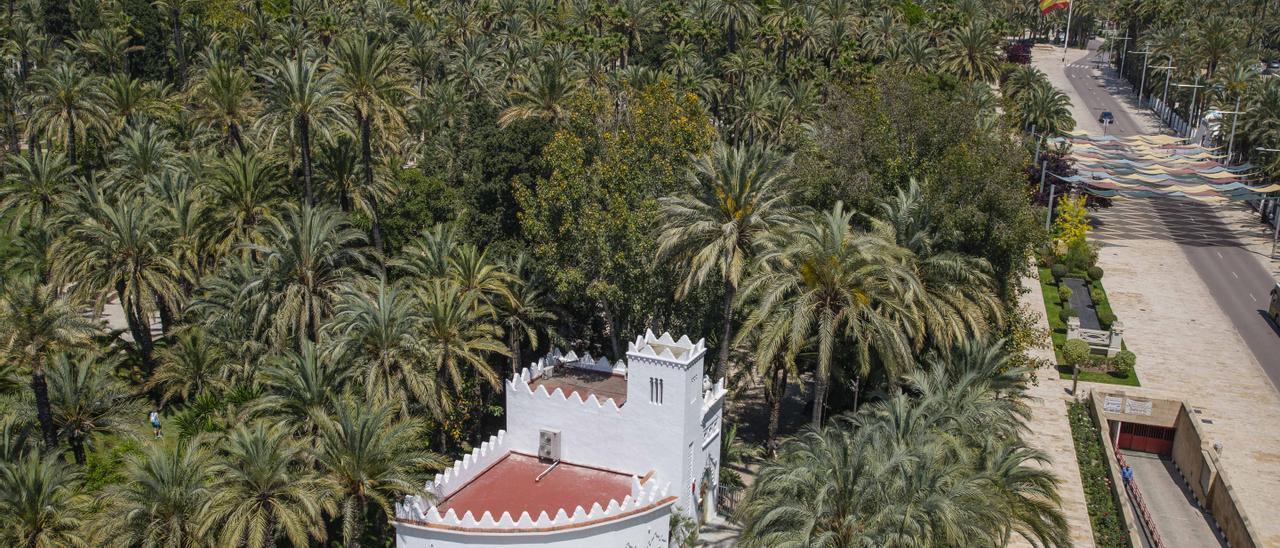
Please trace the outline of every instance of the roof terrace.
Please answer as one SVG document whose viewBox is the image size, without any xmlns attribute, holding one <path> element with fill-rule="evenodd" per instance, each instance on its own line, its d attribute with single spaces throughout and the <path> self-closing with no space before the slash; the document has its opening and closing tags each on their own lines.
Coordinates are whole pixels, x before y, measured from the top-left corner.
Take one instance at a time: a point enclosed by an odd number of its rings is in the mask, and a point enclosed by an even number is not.
<svg viewBox="0 0 1280 548">
<path fill-rule="evenodd" d="M 553 374 L 549 377 L 544 373 L 530 382 L 530 389 L 535 390 L 540 386 L 544 386 L 548 393 L 553 393 L 557 387 L 568 397 L 575 393 L 585 401 L 590 394 L 595 394 L 598 400 L 612 399 L 620 409 L 627 401 L 627 380 L 625 376 L 618 373 L 587 369 L 567 365 L 554 368 Z"/>
<path fill-rule="evenodd" d="M 532 456 L 511 452 L 493 464 L 460 489 L 438 504 L 441 513 L 453 510 L 458 516 L 470 511 L 475 517 L 487 512 L 496 517 L 505 512 L 518 517 L 523 511 L 534 517 L 543 512 L 553 516 L 562 508 L 571 513 L 578 507 L 589 509 L 595 504 L 605 507 L 612 501 L 621 501 L 632 493 L 632 476 L 625 474 L 561 462 L 548 472 L 549 465 Z"/>
</svg>

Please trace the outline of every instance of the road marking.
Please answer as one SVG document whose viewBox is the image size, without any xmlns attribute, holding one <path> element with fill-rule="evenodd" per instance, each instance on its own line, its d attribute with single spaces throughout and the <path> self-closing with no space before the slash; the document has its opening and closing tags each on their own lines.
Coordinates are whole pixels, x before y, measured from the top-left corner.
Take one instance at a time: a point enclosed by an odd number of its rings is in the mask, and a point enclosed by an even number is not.
<svg viewBox="0 0 1280 548">
<path fill-rule="evenodd" d="M 1221 259 L 1225 258 L 1223 256 L 1220 252 L 1216 252 L 1219 258 Z"/>
<path fill-rule="evenodd" d="M 1249 295 L 1254 302 L 1257 302 L 1257 299 L 1250 293 Z"/>
<path fill-rule="evenodd" d="M 1233 271 L 1230 273 L 1237 279 L 1239 279 L 1238 275 Z"/>
</svg>

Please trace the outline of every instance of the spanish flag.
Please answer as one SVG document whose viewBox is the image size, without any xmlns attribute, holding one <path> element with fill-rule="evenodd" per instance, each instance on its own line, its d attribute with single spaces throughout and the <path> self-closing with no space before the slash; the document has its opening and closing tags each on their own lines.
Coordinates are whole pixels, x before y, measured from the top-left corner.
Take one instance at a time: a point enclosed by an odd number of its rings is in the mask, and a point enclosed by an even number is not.
<svg viewBox="0 0 1280 548">
<path fill-rule="evenodd" d="M 1039 6 L 1042 16 L 1056 10 L 1069 8 L 1070 0 L 1039 0 Z"/>
</svg>

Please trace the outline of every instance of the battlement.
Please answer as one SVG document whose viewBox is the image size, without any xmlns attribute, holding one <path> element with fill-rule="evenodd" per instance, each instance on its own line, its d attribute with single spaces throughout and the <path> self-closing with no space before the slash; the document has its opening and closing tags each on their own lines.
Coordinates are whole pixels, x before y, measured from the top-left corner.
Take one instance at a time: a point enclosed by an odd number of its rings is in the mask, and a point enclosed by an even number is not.
<svg viewBox="0 0 1280 548">
<path fill-rule="evenodd" d="M 524 369 L 506 382 L 508 398 L 532 396 L 552 403 L 568 403 L 599 408 L 611 407 L 616 410 L 626 404 L 626 365 L 622 362 L 612 364 L 604 358 L 593 359 L 589 354 L 579 358 L 573 351 L 564 355 L 554 352 Z"/>
<path fill-rule="evenodd" d="M 454 465 L 435 476 L 433 480 L 427 484 L 426 491 L 437 499 L 443 499 L 464 486 L 499 460 L 506 456 L 509 451 L 508 439 L 505 430 L 500 431 L 460 460 L 455 461 Z"/>
<path fill-rule="evenodd" d="M 694 343 L 686 335 L 675 341 L 668 331 L 657 337 L 651 330 L 646 330 L 645 334 L 628 343 L 627 357 L 669 362 L 684 365 L 688 365 L 701 358 L 705 351 L 705 339 L 701 339 Z"/>
</svg>

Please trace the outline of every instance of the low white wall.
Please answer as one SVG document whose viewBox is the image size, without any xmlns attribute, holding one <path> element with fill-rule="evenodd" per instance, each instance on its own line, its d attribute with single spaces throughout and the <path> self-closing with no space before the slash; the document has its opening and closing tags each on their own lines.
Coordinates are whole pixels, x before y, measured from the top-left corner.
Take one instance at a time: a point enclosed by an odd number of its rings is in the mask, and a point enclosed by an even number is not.
<svg viewBox="0 0 1280 548">
<path fill-rule="evenodd" d="M 437 528 L 430 528 L 395 521 L 397 548 L 456 548 L 481 546 L 579 548 L 633 547 L 656 548 L 668 548 L 669 525 L 672 503 L 668 502 L 650 509 L 616 520 L 589 526 L 555 531 L 505 534 L 464 532 Z"/>
</svg>

